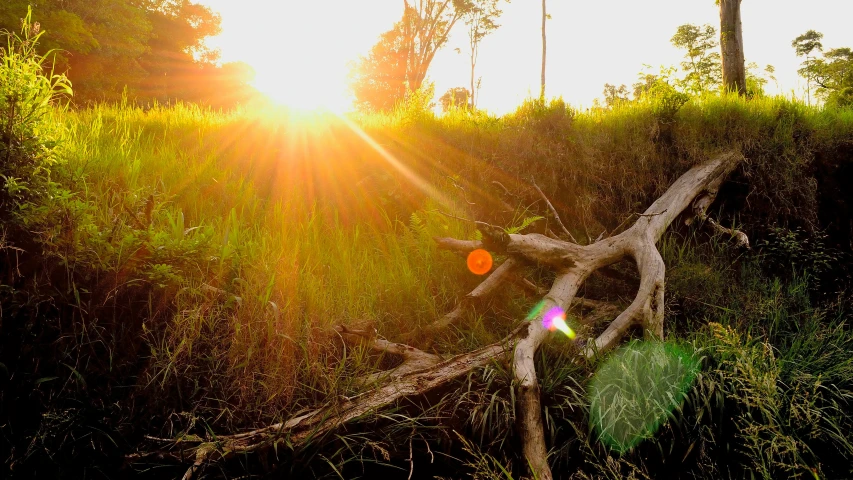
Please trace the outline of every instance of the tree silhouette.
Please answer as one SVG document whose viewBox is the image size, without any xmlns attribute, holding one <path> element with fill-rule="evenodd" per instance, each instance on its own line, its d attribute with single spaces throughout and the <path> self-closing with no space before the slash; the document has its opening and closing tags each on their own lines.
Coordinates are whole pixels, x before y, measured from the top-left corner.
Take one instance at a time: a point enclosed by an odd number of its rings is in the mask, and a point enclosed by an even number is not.
<svg viewBox="0 0 853 480">
<path fill-rule="evenodd" d="M 447 43 L 450 31 L 462 17 L 467 12 L 472 8 L 472 0 L 403 0 L 404 6 L 404 13 L 400 25 L 401 36 L 399 40 L 401 44 L 401 50 L 405 53 L 406 67 L 405 75 L 407 88 L 412 91 L 417 90 L 421 87 L 429 67 L 436 53 Z"/>
<path fill-rule="evenodd" d="M 822 51 L 823 47 L 821 40 L 824 34 L 809 29 L 807 32 L 797 37 L 793 40 L 791 45 L 795 50 L 798 57 L 806 57 L 803 68 L 799 72 L 807 79 L 807 100 L 809 105 L 811 104 L 810 89 L 812 81 L 811 74 L 809 67 L 812 61 L 811 54 L 814 50 Z"/>
<path fill-rule="evenodd" d="M 407 57 L 408 53 L 404 37 L 404 28 L 402 22 L 398 22 L 392 29 L 382 34 L 367 56 L 362 58 L 352 66 L 350 81 L 350 88 L 354 95 L 357 108 L 368 111 L 388 111 L 405 98 L 407 91 Z"/>
<path fill-rule="evenodd" d="M 502 12 L 499 7 L 499 3 L 503 0 L 472 0 L 472 2 L 463 15 L 465 23 L 468 27 L 468 34 L 470 53 L 470 102 L 472 107 L 476 107 L 477 91 L 475 84 L 475 71 L 479 50 L 479 45 L 483 38 L 491 33 L 500 26 L 495 22 Z"/>
<path fill-rule="evenodd" d="M 471 104 L 471 93 L 464 87 L 456 87 L 449 89 L 440 97 L 439 101 L 442 106 L 442 110 L 446 112 L 453 108 L 468 108 Z"/>
</svg>

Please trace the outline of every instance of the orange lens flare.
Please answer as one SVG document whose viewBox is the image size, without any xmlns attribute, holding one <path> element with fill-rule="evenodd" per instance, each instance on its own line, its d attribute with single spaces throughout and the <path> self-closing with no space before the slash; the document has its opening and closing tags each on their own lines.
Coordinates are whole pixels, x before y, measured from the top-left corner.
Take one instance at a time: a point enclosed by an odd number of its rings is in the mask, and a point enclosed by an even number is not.
<svg viewBox="0 0 853 480">
<path fill-rule="evenodd" d="M 467 258 L 467 265 L 469 270 L 476 275 L 483 275 L 487 273 L 492 269 L 493 263 L 493 259 L 489 252 L 483 249 L 477 249 L 470 253 Z"/>
</svg>

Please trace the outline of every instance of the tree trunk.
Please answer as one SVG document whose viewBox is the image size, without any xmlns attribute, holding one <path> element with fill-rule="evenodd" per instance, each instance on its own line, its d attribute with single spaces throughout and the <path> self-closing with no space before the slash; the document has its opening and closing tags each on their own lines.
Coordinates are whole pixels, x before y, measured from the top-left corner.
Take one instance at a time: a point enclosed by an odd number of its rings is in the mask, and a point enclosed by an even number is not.
<svg viewBox="0 0 853 480">
<path fill-rule="evenodd" d="M 542 0 L 542 22 L 541 26 L 542 34 L 542 51 L 541 74 L 540 95 L 540 99 L 544 101 L 545 97 L 545 85 L 546 63 L 546 21 L 547 17 L 546 6 L 546 0 Z"/>
<path fill-rule="evenodd" d="M 472 50 L 471 62 L 470 81 L 470 93 L 469 104 L 472 110 L 476 107 L 475 96 L 476 96 L 475 89 L 475 75 L 476 55 L 475 50 Z"/>
<path fill-rule="evenodd" d="M 720 0 L 720 14 L 721 26 L 720 30 L 721 40 L 722 67 L 723 85 L 726 90 L 736 92 L 741 95 L 745 95 L 746 91 L 745 58 L 744 60 L 741 14 L 740 10 L 741 0 Z"/>
</svg>

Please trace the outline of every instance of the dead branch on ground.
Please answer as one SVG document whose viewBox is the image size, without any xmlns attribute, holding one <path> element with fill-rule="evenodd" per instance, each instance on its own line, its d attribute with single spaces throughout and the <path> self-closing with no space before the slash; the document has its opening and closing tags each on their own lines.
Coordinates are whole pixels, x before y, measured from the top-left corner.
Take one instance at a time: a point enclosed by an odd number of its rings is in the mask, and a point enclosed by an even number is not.
<svg viewBox="0 0 853 480">
<path fill-rule="evenodd" d="M 484 236 L 482 241 L 436 238 L 439 247 L 464 253 L 483 247 L 509 258 L 459 303 L 455 310 L 434 323 L 432 328 L 443 328 L 455 322 L 467 306 L 492 294 L 526 262 L 551 268 L 558 274 L 543 300 L 542 314 L 525 323 L 500 342 L 442 361 L 436 356 L 407 346 L 378 339 L 372 334 L 340 328 L 339 332 L 347 341 L 364 344 L 374 350 L 401 356 L 404 363 L 390 371 L 371 375 L 368 380 L 378 381 L 373 389 L 274 425 L 248 432 L 205 439 L 185 437 L 153 452 L 130 455 L 127 461 L 136 462 L 154 458 L 193 463 L 185 476 L 188 480 L 203 463 L 278 445 L 285 441 L 297 446 L 406 397 L 422 395 L 475 369 L 504 358 L 512 351 L 512 364 L 517 386 L 518 409 L 516 417 L 525 459 L 535 478 L 550 480 L 552 476 L 547 460 L 548 453 L 543 429 L 539 386 L 534 365 L 534 354 L 550 334 L 541 321 L 544 313 L 555 307 L 565 310 L 574 307 L 592 311 L 581 316 L 584 324 L 611 322 L 599 336 L 584 343 L 583 357 L 591 358 L 614 347 L 632 326 L 640 325 L 648 337 L 663 338 L 665 264 L 655 245 L 671 223 L 686 211 L 689 217 L 707 221 L 706 210 L 713 202 L 723 181 L 743 159 L 739 153 L 729 151 L 687 171 L 626 230 L 586 246 L 537 234 L 508 234 L 503 229 L 481 222 L 475 223 Z M 592 274 L 627 258 L 636 261 L 640 275 L 638 291 L 633 301 L 625 308 L 576 296 L 581 284 Z"/>
</svg>

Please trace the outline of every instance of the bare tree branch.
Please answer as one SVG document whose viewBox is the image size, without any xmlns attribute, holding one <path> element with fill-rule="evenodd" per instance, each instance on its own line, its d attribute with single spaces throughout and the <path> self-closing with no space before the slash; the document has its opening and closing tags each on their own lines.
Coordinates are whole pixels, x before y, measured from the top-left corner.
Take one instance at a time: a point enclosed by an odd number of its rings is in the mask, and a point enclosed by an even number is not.
<svg viewBox="0 0 853 480">
<path fill-rule="evenodd" d="M 553 478 L 548 462 L 541 411 L 540 390 L 534 364 L 535 352 L 550 334 L 542 322 L 544 314 L 553 308 L 568 309 L 572 307 L 591 310 L 589 315 L 581 315 L 582 324 L 592 324 L 612 319 L 605 331 L 582 349 L 585 358 L 591 358 L 614 347 L 632 325 L 641 325 L 649 338 L 663 338 L 665 265 L 656 244 L 666 229 L 682 212 L 701 217 L 713 201 L 722 182 L 743 159 L 739 153 L 732 152 L 719 155 L 685 173 L 626 230 L 612 237 L 584 246 L 535 234 L 508 234 L 497 227 L 478 222 L 484 241 L 469 241 L 443 238 L 435 240 L 442 248 L 465 253 L 484 246 L 506 254 L 510 257 L 468 296 L 472 298 L 482 298 L 494 292 L 525 259 L 553 268 L 558 274 L 543 300 L 542 313 L 525 323 L 500 342 L 442 361 L 437 356 L 403 345 L 375 338 L 375 334 L 339 328 L 341 335 L 349 341 L 364 344 L 375 350 L 400 355 L 404 361 L 397 369 L 367 378 L 375 380 L 383 375 L 387 381 L 355 397 L 317 409 L 284 422 L 249 432 L 206 439 L 190 436 L 175 440 L 171 446 L 153 452 L 130 455 L 126 460 L 134 462 L 155 458 L 194 463 L 184 477 L 188 479 L 206 462 L 271 447 L 285 440 L 296 446 L 405 397 L 420 395 L 513 352 L 512 362 L 517 388 L 517 422 L 525 459 L 534 477 L 545 480 Z M 623 310 L 609 303 L 575 297 L 581 285 L 593 273 L 628 257 L 636 261 L 640 275 L 640 284 L 633 302 Z M 452 313 L 436 323 L 453 322 Z"/>
<path fill-rule="evenodd" d="M 569 230 L 565 226 L 561 220 L 559 215 L 556 209 L 544 193 L 536 183 L 535 180 L 532 180 L 532 184 L 541 197 L 543 199 L 553 215 L 556 221 L 559 225 L 563 231 L 572 242 L 576 244 L 578 243 Z"/>
</svg>

